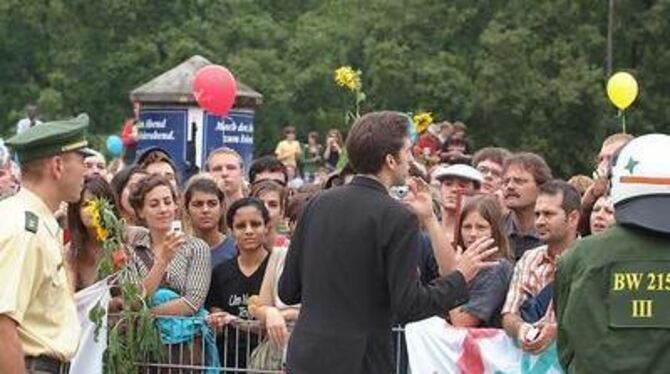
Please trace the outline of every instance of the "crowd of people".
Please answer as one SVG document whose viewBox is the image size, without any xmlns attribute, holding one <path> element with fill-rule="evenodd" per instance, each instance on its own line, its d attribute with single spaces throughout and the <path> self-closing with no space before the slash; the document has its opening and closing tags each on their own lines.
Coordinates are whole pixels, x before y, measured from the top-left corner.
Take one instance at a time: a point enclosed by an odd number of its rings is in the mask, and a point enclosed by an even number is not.
<svg viewBox="0 0 670 374">
<path fill-rule="evenodd" d="M 350 182 L 361 166 L 339 164 L 346 148 L 340 130 L 329 130 L 325 145 L 320 144 L 318 132 L 308 132 L 305 144 L 297 140 L 296 127 L 286 127 L 273 155 L 259 157 L 249 166 L 235 150 L 224 147 L 210 152 L 203 171 L 183 181 L 172 156 L 160 149 L 149 149 L 119 169 L 119 162 L 108 162 L 100 152 L 88 152 L 83 160 L 86 178 L 78 199 L 60 205 L 54 214 L 64 232 L 66 277 L 74 290 L 82 290 L 99 281 L 97 271 L 103 250 L 87 206 L 96 198 L 107 199 L 128 225 L 125 237 L 130 253 L 129 265 L 137 268 L 148 296 L 160 288 L 170 288 L 178 297 L 151 307 L 155 316 L 194 316 L 206 309 L 208 323 L 219 332 L 218 349 L 221 365 L 258 368 L 262 360 L 265 369 L 281 369 L 285 348 L 301 310 L 299 297 L 286 303 L 280 296 L 280 282 L 296 228 L 301 221 L 304 208 L 325 190 L 336 189 Z M 495 147 L 472 148 L 464 123 L 447 121 L 429 127 L 410 148 L 409 174 L 425 185 L 436 221 L 421 220 L 416 269 L 421 283 L 427 287 L 453 271 L 453 259 L 479 248 L 487 249 L 492 262 L 467 281 L 468 301 L 438 314 L 456 327 L 499 327 L 518 340 L 523 350 L 536 355 L 556 341 L 557 329 L 552 287 L 558 258 L 581 238 L 603 232 L 614 223 L 614 208 L 607 195 L 608 177 L 613 155 L 633 137 L 617 133 L 605 139 L 594 163 L 594 176 L 574 175 L 565 181 L 555 178 L 550 167 L 540 154 Z M 4 200 L 22 190 L 22 171 L 35 180 L 35 170 L 15 162 L 10 152 L 3 146 L 0 163 L 0 193 Z M 221 339 L 225 329 L 241 328 L 244 320 L 258 320 L 274 348 L 270 361 L 246 354 L 264 346 L 254 330 L 240 341 Z M 400 202 L 407 198 L 408 190 L 396 185 L 388 192 Z M 183 222 L 183 232 L 173 230 L 173 221 Z M 312 230 L 337 230 L 327 226 Z M 351 218 L 360 213 L 351 210 Z"/>
</svg>

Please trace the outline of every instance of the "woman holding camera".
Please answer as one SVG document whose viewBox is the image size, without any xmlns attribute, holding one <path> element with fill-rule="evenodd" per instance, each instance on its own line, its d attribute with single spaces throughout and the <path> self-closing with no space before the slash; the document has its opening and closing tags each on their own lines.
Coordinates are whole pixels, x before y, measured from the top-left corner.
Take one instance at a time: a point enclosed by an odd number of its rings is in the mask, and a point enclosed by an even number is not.
<svg viewBox="0 0 670 374">
<path fill-rule="evenodd" d="M 326 148 L 324 152 L 324 159 L 327 167 L 329 171 L 334 171 L 337 167 L 341 154 L 343 146 L 342 133 L 337 129 L 331 129 L 328 134 L 326 144 Z"/>
<path fill-rule="evenodd" d="M 168 287 L 179 295 L 177 299 L 153 307 L 152 311 L 154 315 L 170 315 L 193 316 L 203 305 L 210 285 L 210 255 L 208 245 L 203 241 L 194 237 L 184 235 L 178 228 L 172 229 L 177 209 L 177 197 L 171 181 L 160 175 L 150 175 L 138 182 L 130 198 L 130 202 L 138 218 L 148 228 L 148 232 L 137 238 L 132 251 L 132 261 L 143 278 L 142 284 L 146 295 L 153 295 L 155 291 L 161 287 Z"/>
</svg>

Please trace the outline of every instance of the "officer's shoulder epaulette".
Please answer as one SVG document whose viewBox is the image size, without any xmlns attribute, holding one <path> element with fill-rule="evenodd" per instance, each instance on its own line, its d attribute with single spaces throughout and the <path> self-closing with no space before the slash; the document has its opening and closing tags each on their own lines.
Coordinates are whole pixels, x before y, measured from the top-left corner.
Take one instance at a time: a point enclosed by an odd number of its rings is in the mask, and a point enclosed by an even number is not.
<svg viewBox="0 0 670 374">
<path fill-rule="evenodd" d="M 36 233 L 38 228 L 39 223 L 39 219 L 37 215 L 34 213 L 29 211 L 25 211 L 25 230 L 29 232 Z"/>
</svg>

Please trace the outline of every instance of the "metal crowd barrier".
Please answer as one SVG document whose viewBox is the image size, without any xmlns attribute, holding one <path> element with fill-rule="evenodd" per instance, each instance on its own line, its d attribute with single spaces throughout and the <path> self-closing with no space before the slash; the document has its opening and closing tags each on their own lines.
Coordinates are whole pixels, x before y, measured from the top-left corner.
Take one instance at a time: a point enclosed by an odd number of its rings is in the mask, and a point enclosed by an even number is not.
<svg viewBox="0 0 670 374">
<path fill-rule="evenodd" d="M 136 363 L 139 373 L 148 374 L 184 374 L 245 373 L 282 374 L 283 370 L 275 370 L 260 368 L 248 368 L 254 348 L 266 338 L 264 329 L 258 320 L 240 320 L 233 325 L 229 325 L 216 331 L 215 343 L 218 349 L 214 353 L 209 349 L 206 339 L 199 333 L 179 343 L 163 345 L 164 349 L 160 359 L 155 357 L 145 357 L 142 361 Z M 404 336 L 404 328 L 396 326 L 393 330 L 393 337 L 395 368 L 395 374 L 407 374 L 407 357 Z M 188 317 L 159 317 L 158 322 L 162 319 L 169 319 L 174 327 L 178 330 L 182 328 L 188 329 L 194 318 Z M 212 366 L 211 355 L 217 353 L 221 359 L 218 366 Z M 221 348 L 223 352 L 216 352 Z"/>
</svg>

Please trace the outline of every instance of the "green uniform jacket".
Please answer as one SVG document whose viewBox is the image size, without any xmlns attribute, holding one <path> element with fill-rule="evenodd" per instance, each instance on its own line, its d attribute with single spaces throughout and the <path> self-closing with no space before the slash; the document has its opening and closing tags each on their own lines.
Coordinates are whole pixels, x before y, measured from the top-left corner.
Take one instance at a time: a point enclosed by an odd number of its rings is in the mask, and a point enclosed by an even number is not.
<svg viewBox="0 0 670 374">
<path fill-rule="evenodd" d="M 642 319 L 631 317 L 631 300 L 611 296 L 617 285 L 614 273 L 620 264 L 633 264 L 643 262 L 662 264 L 670 259 L 670 236 L 617 225 L 603 233 L 582 239 L 559 259 L 555 283 L 555 302 L 558 325 L 557 345 L 561 365 L 569 373 L 670 373 L 670 326 L 664 328 L 636 326 Z M 639 290 L 654 286 L 652 278 L 660 271 L 653 265 L 643 265 L 653 268 L 654 275 L 640 271 Z M 662 284 L 665 289 L 654 293 L 655 305 L 670 299 L 670 284 Z M 611 313 L 622 315 L 633 325 L 628 327 L 612 326 L 617 324 Z M 656 307 L 653 321 L 666 320 L 670 310 L 660 310 Z M 666 262 L 664 275 L 670 281 L 670 262 Z M 641 322 L 651 323 L 649 318 Z"/>
</svg>

